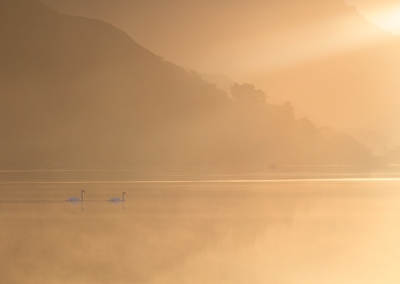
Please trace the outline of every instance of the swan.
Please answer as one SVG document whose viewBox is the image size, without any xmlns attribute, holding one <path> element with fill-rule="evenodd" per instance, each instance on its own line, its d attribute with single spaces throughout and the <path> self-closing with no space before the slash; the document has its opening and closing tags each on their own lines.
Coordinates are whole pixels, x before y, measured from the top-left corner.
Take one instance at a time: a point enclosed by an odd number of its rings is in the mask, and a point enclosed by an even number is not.
<svg viewBox="0 0 400 284">
<path fill-rule="evenodd" d="M 76 197 L 71 197 L 66 200 L 67 201 L 71 202 L 84 201 L 84 195 L 85 191 L 83 190 L 81 190 L 81 199 L 80 199 Z"/>
<path fill-rule="evenodd" d="M 122 202 L 120 201 L 124 202 L 125 200 L 125 198 L 126 192 L 122 192 L 122 199 L 121 199 L 117 197 L 112 198 L 107 201 L 111 202 Z"/>
</svg>

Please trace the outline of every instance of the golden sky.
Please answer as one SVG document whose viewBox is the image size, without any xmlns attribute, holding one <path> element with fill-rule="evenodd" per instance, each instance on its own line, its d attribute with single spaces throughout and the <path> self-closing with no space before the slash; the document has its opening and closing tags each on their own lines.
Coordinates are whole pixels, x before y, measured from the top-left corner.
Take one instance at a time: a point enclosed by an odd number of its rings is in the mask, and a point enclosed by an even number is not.
<svg viewBox="0 0 400 284">
<path fill-rule="evenodd" d="M 399 35 L 400 33 L 400 2 L 396 0 L 383 0 L 379 1 L 373 0 L 347 0 L 347 4 L 356 6 L 360 13 L 361 13 L 369 20 L 375 24 L 381 27 L 385 30 L 392 33 Z"/>
</svg>

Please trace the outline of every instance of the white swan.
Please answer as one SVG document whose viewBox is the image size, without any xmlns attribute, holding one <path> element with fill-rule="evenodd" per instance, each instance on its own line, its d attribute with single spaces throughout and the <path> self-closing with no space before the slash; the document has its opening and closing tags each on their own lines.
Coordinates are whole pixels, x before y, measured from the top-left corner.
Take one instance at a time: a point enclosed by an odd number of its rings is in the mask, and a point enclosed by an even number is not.
<svg viewBox="0 0 400 284">
<path fill-rule="evenodd" d="M 122 192 L 122 199 L 121 199 L 117 197 L 112 198 L 107 201 L 111 202 L 124 202 L 125 200 L 125 198 L 126 192 Z"/>
<path fill-rule="evenodd" d="M 76 197 L 71 197 L 66 200 L 67 201 L 71 202 L 84 201 L 84 195 L 85 191 L 83 190 L 81 190 L 81 199 L 80 199 Z"/>
</svg>

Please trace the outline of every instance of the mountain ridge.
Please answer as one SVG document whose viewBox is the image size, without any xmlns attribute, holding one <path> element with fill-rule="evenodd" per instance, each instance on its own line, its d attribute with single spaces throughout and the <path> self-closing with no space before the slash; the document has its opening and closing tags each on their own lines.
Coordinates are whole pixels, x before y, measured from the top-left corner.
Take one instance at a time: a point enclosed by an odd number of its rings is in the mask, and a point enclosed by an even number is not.
<svg viewBox="0 0 400 284">
<path fill-rule="evenodd" d="M 320 125 L 334 125 L 340 128 L 372 128 L 385 133 L 396 140 L 400 139 L 400 129 L 392 122 L 398 120 L 400 111 L 395 106 L 400 105 L 395 94 L 400 88 L 395 76 L 399 58 L 399 37 L 386 32 L 369 21 L 352 6 L 346 5 L 345 1 L 289 0 L 277 2 L 253 1 L 237 1 L 233 4 L 222 1 L 205 2 L 201 1 L 179 1 L 165 2 L 154 0 L 147 3 L 117 1 L 113 3 L 113 11 L 109 13 L 101 7 L 106 1 L 89 2 L 97 7 L 91 10 L 90 5 L 83 7 L 88 0 L 81 2 L 43 0 L 70 13 L 80 13 L 104 18 L 126 31 L 148 47 L 178 63 L 206 73 L 216 73 L 225 74 L 237 82 L 249 82 L 266 90 L 274 97 L 284 97 L 304 109 L 310 117 Z M 365 105 L 356 101 L 364 94 L 367 99 Z M 342 109 L 340 118 L 331 109 Z M 349 98 L 351 106 L 344 108 Z M 389 107 L 386 112 L 382 112 L 381 108 Z M 129 12 L 133 15 L 127 18 Z"/>
<path fill-rule="evenodd" d="M 84 18 L 61 15 L 44 8 L 33 16 L 17 12 L 10 16 L 0 33 L 0 73 L 1 113 L 0 128 L 5 138 L 0 141 L 0 168 L 51 168 L 56 165 L 66 168 L 82 169 L 87 168 L 126 168 L 150 166 L 235 166 L 266 165 L 272 162 L 281 164 L 328 163 L 358 163 L 371 162 L 372 158 L 368 150 L 351 137 L 331 130 L 320 131 L 306 118 L 299 120 L 295 118 L 292 105 L 288 102 L 282 105 L 273 105 L 266 102 L 265 93 L 250 84 L 234 84 L 230 98 L 225 92 L 206 82 L 199 76 L 161 58 L 138 44 L 123 32 L 103 22 Z M 36 0 L 17 0 L 22 3 Z"/>
</svg>

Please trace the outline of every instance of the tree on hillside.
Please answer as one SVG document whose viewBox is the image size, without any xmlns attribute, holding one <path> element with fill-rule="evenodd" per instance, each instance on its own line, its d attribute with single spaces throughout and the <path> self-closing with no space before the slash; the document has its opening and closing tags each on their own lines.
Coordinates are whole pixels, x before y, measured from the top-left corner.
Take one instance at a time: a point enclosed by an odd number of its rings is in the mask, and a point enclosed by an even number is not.
<svg viewBox="0 0 400 284">
<path fill-rule="evenodd" d="M 266 101 L 266 97 L 265 93 L 261 90 L 256 90 L 254 85 L 250 84 L 243 84 L 241 85 L 237 83 L 233 83 L 235 84 L 231 87 L 231 93 L 232 97 L 235 102 L 246 103 L 265 103 Z"/>
</svg>

